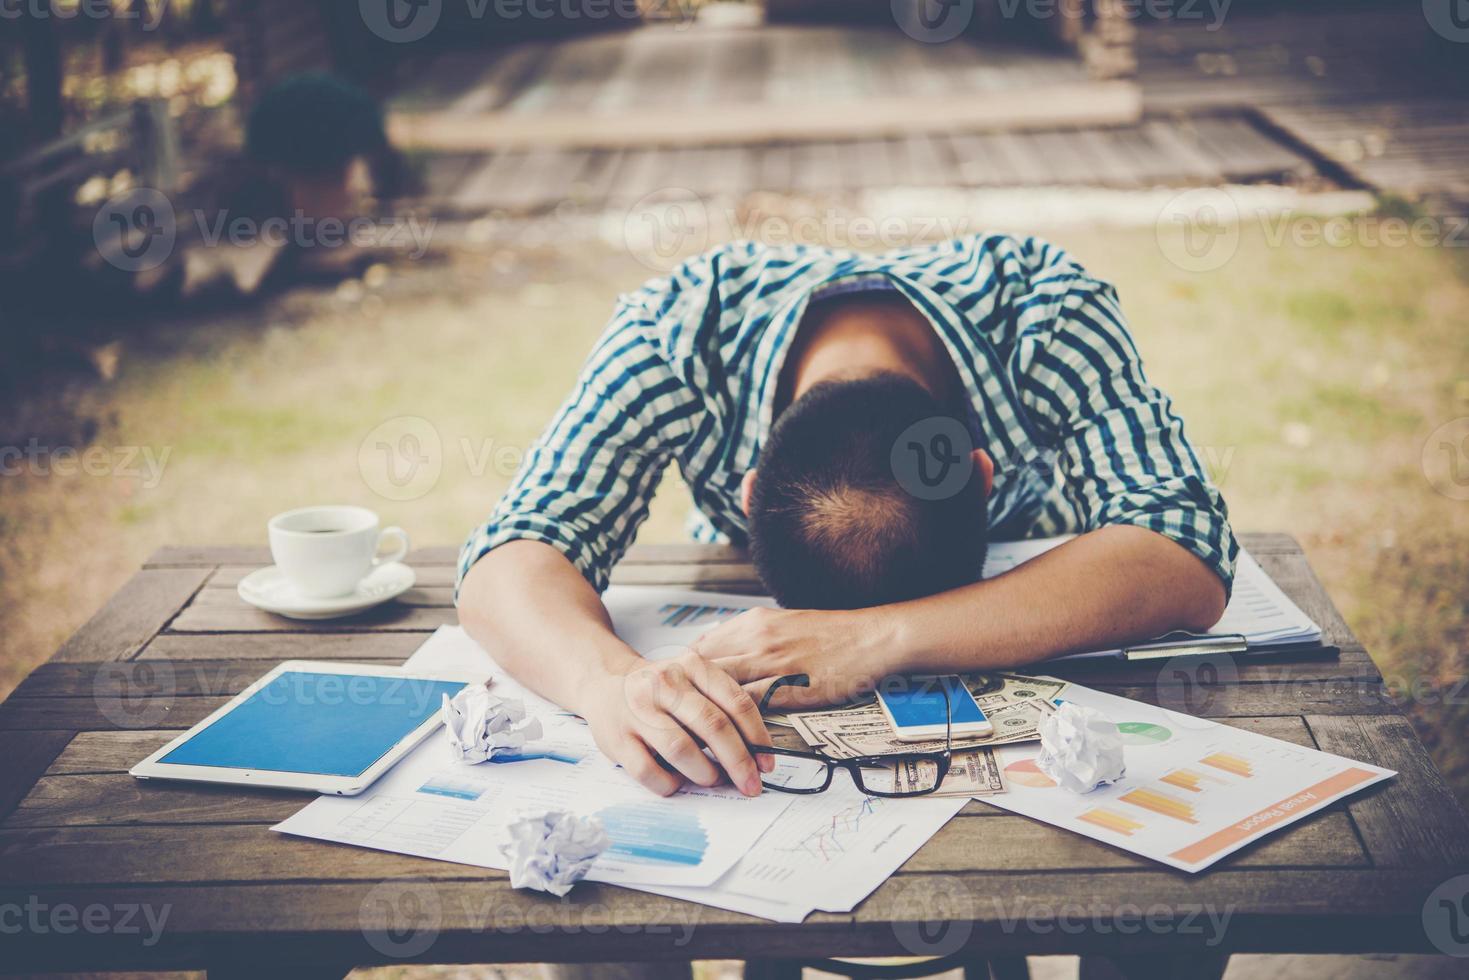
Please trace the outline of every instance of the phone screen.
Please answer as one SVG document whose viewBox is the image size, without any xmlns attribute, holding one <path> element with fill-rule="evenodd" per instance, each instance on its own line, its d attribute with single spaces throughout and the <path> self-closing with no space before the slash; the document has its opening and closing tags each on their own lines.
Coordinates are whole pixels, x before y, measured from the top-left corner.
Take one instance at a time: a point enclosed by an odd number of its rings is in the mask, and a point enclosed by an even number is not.
<svg viewBox="0 0 1469 980">
<path fill-rule="evenodd" d="M 948 691 L 952 722 L 956 725 L 977 723 L 988 720 L 958 675 L 945 675 L 941 677 L 912 678 L 912 683 L 899 691 L 878 690 L 879 695 L 883 700 L 894 723 L 898 728 L 944 726 L 946 717 L 944 691 Z"/>
</svg>

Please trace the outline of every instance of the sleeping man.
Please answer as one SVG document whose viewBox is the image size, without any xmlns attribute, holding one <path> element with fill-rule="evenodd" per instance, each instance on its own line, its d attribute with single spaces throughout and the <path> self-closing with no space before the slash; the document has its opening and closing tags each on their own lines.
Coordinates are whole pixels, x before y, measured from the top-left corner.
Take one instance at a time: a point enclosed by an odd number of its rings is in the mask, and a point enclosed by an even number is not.
<svg viewBox="0 0 1469 980">
<path fill-rule="evenodd" d="M 1223 614 L 1238 551 L 1221 497 L 1206 477 L 1166 396 L 1147 381 L 1112 287 L 1090 276 L 1061 250 L 1038 240 L 991 235 L 880 254 L 736 243 L 716 249 L 623 297 L 568 399 L 534 446 L 509 490 L 462 550 L 458 606 L 467 630 L 524 684 L 585 718 L 600 748 L 651 789 L 667 795 L 686 780 L 709 786 L 725 777 L 751 796 L 761 789 L 748 744 L 769 744 L 755 703 L 775 678 L 804 672 L 812 687 L 778 690 L 774 703 L 795 694 L 803 705 L 844 700 L 892 673 L 965 671 L 1026 664 L 1075 650 L 1115 646 L 1179 628 L 1207 629 Z M 711 630 L 678 660 L 648 662 L 616 638 L 598 595 L 646 516 L 658 480 L 675 460 L 694 498 L 694 538 L 745 545 L 780 609 L 753 609 Z M 1072 533 L 1077 537 L 1010 572 L 980 580 L 987 541 Z"/>
</svg>

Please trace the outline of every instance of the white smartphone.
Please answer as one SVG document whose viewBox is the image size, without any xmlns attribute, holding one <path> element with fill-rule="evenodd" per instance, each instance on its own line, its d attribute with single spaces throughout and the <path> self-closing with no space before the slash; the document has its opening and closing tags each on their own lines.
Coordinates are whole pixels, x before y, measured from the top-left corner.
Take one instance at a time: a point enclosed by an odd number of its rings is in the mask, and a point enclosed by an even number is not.
<svg viewBox="0 0 1469 980">
<path fill-rule="evenodd" d="M 906 678 L 907 683 L 899 685 L 891 683 L 878 686 L 877 695 L 880 706 L 900 741 L 923 741 L 944 738 L 946 730 L 945 703 L 944 691 L 948 692 L 949 718 L 952 738 L 984 738 L 993 734 L 993 727 L 958 674 Z"/>
</svg>

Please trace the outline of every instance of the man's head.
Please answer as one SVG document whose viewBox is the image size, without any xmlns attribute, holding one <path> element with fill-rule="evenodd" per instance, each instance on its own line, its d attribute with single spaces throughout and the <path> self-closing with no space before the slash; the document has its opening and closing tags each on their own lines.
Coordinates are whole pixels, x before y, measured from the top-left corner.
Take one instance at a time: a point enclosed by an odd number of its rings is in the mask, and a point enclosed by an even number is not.
<svg viewBox="0 0 1469 980">
<path fill-rule="evenodd" d="M 892 373 L 854 380 L 824 382 L 811 388 L 781 414 L 744 489 L 753 561 L 765 585 L 783 606 L 794 608 L 862 608 L 933 594 L 979 579 L 987 544 L 986 503 L 993 467 L 984 451 L 972 448 L 963 421 L 916 381 Z"/>
</svg>

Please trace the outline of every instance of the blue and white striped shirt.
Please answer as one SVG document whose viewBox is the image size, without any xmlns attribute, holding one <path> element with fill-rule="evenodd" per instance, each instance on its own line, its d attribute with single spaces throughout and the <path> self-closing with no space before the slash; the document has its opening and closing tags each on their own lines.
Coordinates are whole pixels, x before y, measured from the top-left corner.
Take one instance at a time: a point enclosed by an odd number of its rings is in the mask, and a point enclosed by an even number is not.
<svg viewBox="0 0 1469 980">
<path fill-rule="evenodd" d="M 1056 535 L 1123 523 L 1152 529 L 1199 555 L 1230 587 L 1238 549 L 1221 496 L 1208 480 L 1166 395 L 1148 383 L 1111 286 L 1091 277 L 1061 250 L 1040 240 L 995 235 L 874 254 L 801 246 L 775 247 L 740 241 L 707 252 L 620 298 L 610 324 L 590 355 L 574 390 L 535 445 L 487 522 L 472 532 L 461 553 L 460 577 L 489 550 L 512 539 L 540 540 L 562 551 L 599 591 L 637 533 L 667 463 L 676 459 L 697 507 L 690 526 L 696 540 L 745 543 L 747 526 L 740 504 L 741 477 L 755 465 L 773 420 L 777 380 L 787 351 L 813 293 L 860 278 L 883 277 L 929 319 L 956 366 L 996 469 L 989 516 L 995 540 Z"/>
</svg>

